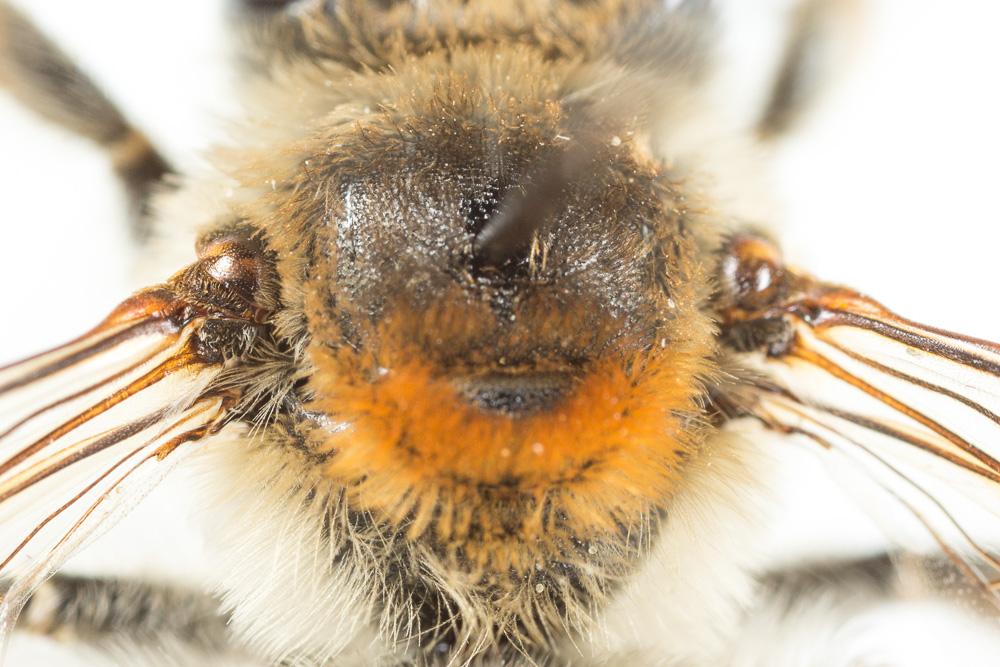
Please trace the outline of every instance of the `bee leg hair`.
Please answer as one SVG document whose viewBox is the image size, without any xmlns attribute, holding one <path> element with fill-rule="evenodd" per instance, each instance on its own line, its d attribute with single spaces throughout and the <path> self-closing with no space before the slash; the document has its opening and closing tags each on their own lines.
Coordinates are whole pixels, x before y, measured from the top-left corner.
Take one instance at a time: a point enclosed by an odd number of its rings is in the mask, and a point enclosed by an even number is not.
<svg viewBox="0 0 1000 667">
<path fill-rule="evenodd" d="M 130 200 L 133 233 L 139 241 L 148 235 L 148 199 L 155 187 L 172 169 L 146 136 L 128 122 L 121 112 L 85 73 L 81 70 L 26 17 L 4 0 L 0 0 L 0 86 L 35 114 L 97 144 L 109 154 L 115 170 L 125 185 Z"/>
<path fill-rule="evenodd" d="M 151 649 L 168 649 L 174 647 L 204 655 L 215 655 L 232 651 L 227 616 L 221 611 L 219 602 L 207 594 L 178 587 L 135 580 L 83 577 L 58 574 L 41 586 L 28 601 L 21 614 L 16 631 L 39 634 L 63 641 L 94 645 L 99 648 L 121 645 Z"/>
</svg>

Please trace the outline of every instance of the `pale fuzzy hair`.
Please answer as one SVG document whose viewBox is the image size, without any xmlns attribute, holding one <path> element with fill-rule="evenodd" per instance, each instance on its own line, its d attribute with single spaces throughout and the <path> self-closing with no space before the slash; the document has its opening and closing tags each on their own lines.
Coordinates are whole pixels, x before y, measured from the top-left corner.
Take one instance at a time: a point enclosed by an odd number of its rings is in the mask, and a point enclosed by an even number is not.
<svg viewBox="0 0 1000 667">
<path fill-rule="evenodd" d="M 734 432 L 722 431 L 713 435 L 690 463 L 674 500 L 668 506 L 660 537 L 647 561 L 603 616 L 591 639 L 595 651 L 603 646 L 612 656 L 632 652 L 645 658 L 632 664 L 718 665 L 723 650 L 733 641 L 747 609 L 753 605 L 756 584 L 752 573 L 761 555 L 754 547 L 761 545 L 760 528 L 766 505 L 767 472 L 771 467 L 765 441 L 751 440 Z M 615 664 L 613 656 L 605 664 Z"/>
<path fill-rule="evenodd" d="M 324 515 L 340 506 L 334 487 L 318 488 L 310 454 L 271 447 L 235 436 L 213 442 L 202 461 L 213 498 L 206 499 L 219 525 L 212 535 L 227 566 L 218 587 L 226 607 L 231 609 L 235 634 L 268 660 L 296 665 L 322 664 L 336 656 L 336 665 L 370 665 L 404 657 L 390 646 L 392 638 L 373 621 L 379 601 L 370 599 L 384 573 L 366 570 L 364 556 L 336 557 L 348 536 L 324 539 Z M 671 659 L 710 666 L 732 638 L 753 595 L 754 542 L 765 456 L 747 439 L 724 432 L 713 437 L 693 460 L 675 500 L 667 507 L 667 518 L 640 572 L 591 625 L 556 652 L 574 664 L 615 664 L 622 656 L 634 654 L 655 664 Z M 436 582 L 457 600 L 463 599 L 461 586 L 442 578 Z M 490 612 L 481 603 L 460 611 L 477 617 Z"/>
<path fill-rule="evenodd" d="M 308 454 L 270 449 L 236 432 L 217 438 L 205 452 L 205 479 L 212 487 L 207 502 L 218 510 L 211 517 L 217 529 L 211 537 L 219 548 L 227 566 L 217 587 L 226 608 L 232 609 L 232 626 L 237 637 L 265 660 L 293 665 L 321 664 L 334 656 L 344 665 L 372 665 L 380 658 L 379 644 L 366 622 L 372 613 L 372 601 L 364 598 L 368 583 L 377 573 L 361 571 L 347 563 L 340 569 L 334 568 L 333 542 L 323 537 L 323 515 L 331 509 L 333 488 L 316 493 L 314 485 L 304 482 L 303 465 L 308 465 Z"/>
</svg>

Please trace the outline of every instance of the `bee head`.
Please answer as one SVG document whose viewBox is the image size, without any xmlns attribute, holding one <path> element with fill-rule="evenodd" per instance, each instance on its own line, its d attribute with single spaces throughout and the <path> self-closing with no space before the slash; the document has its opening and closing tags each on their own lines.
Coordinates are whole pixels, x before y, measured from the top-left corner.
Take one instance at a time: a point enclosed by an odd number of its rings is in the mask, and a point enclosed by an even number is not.
<svg viewBox="0 0 1000 667">
<path fill-rule="evenodd" d="M 308 137 L 281 151 L 294 157 L 286 171 L 269 177 L 255 219 L 277 257 L 285 295 L 307 332 L 308 413 L 323 415 L 325 426 L 311 430 L 310 447 L 324 452 L 323 474 L 345 485 L 358 507 L 408 532 L 457 549 L 478 545 L 464 561 L 514 564 L 532 559 L 522 552 L 532 537 L 564 535 L 590 539 L 627 533 L 635 521 L 667 503 L 688 454 L 700 444 L 700 381 L 710 370 L 714 339 L 706 305 L 711 291 L 691 224 L 696 216 L 679 183 L 652 157 L 639 121 L 609 115 L 566 89 L 568 79 L 586 79 L 574 63 L 555 66 L 535 51 L 469 49 L 401 64 L 389 74 L 348 77 L 354 96 L 365 90 L 371 103 L 327 113 Z"/>
<path fill-rule="evenodd" d="M 371 357 L 373 380 L 404 362 L 418 360 L 436 375 L 450 379 L 469 405 L 496 418 L 518 419 L 561 402 L 595 361 L 651 348 L 673 304 L 669 283 L 658 275 L 670 260 L 662 231 L 680 224 L 662 199 L 669 194 L 652 165 L 636 160 L 621 139 L 609 134 L 601 144 L 560 124 L 556 111 L 549 111 L 549 123 L 539 122 L 537 108 L 488 124 L 473 125 L 466 117 L 431 116 L 408 119 L 406 128 L 375 136 L 363 133 L 350 174 L 337 186 L 340 206 L 317 247 L 330 253 L 325 275 L 313 284 L 320 305 L 313 311 L 332 347 Z"/>
</svg>

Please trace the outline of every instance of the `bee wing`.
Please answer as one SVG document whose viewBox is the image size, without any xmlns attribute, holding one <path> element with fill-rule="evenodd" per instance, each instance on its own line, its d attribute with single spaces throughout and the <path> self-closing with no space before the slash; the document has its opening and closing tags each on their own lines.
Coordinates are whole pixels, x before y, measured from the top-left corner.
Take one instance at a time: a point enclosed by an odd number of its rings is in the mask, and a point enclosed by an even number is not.
<svg viewBox="0 0 1000 667">
<path fill-rule="evenodd" d="M 931 540 L 930 546 L 943 553 L 992 606 L 1000 610 L 1000 564 L 994 544 L 1000 534 L 1000 345 L 955 334 L 903 319 L 869 298 L 849 290 L 808 282 L 806 289 L 757 320 L 781 320 L 786 328 L 782 344 L 772 345 L 767 355 L 747 359 L 755 374 L 749 395 L 741 399 L 748 412 L 773 430 L 805 436 L 881 487 Z"/>
<path fill-rule="evenodd" d="M 227 399 L 208 390 L 222 368 L 222 361 L 207 357 L 200 348 L 199 333 L 206 318 L 196 316 L 166 289 L 151 289 L 128 300 L 96 328 L 65 346 L 0 369 L 0 581 L 6 590 L 0 602 L 0 631 L 10 629 L 29 594 L 98 529 L 125 512 L 166 472 L 184 443 L 204 437 L 220 427 L 226 413 Z"/>
</svg>

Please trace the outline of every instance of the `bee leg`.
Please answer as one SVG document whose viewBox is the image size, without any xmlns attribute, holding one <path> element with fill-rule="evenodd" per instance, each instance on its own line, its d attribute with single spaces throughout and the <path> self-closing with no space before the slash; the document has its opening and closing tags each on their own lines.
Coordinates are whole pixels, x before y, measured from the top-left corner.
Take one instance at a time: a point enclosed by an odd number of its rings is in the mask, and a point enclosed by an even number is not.
<svg viewBox="0 0 1000 667">
<path fill-rule="evenodd" d="M 858 22 L 859 11 L 854 0 L 802 0 L 793 12 L 790 28 L 778 69 L 763 111 L 756 127 L 758 137 L 765 141 L 779 137 L 791 130 L 826 87 L 836 61 L 842 60 L 849 50 L 850 35 Z"/>
<path fill-rule="evenodd" d="M 835 667 L 870 663 L 858 659 L 858 650 L 873 654 L 889 646 L 878 644 L 879 632 L 887 618 L 879 615 L 891 611 L 901 599 L 941 604 L 939 621 L 966 624 L 974 620 L 976 610 L 984 613 L 983 619 L 995 619 L 995 607 L 980 606 L 974 596 L 955 601 L 953 586 L 958 576 L 948 558 L 881 554 L 857 560 L 837 561 L 773 572 L 762 578 L 757 604 L 750 608 L 730 649 L 731 662 L 743 665 L 778 665 L 821 664 Z M 939 629 L 930 641 L 940 643 L 949 635 Z M 1000 638 L 983 636 L 993 647 Z M 932 626 L 925 621 L 914 629 L 922 630 Z M 993 625 L 984 623 L 982 629 L 988 633 Z"/>
<path fill-rule="evenodd" d="M 84 643 L 98 647 L 174 648 L 203 655 L 229 654 L 233 651 L 227 627 L 228 617 L 221 612 L 218 601 L 205 594 L 180 588 L 140 581 L 56 575 L 41 586 L 28 601 L 21 614 L 16 630 L 50 637 L 60 641 Z"/>
<path fill-rule="evenodd" d="M 822 664 L 831 667 L 842 667 L 859 664 L 851 654 L 853 622 L 892 598 L 896 585 L 896 572 L 888 556 L 878 556 L 862 560 L 826 563 L 777 571 L 762 577 L 757 602 L 748 609 L 737 633 L 719 664 L 766 665 L 802 665 Z"/>
<path fill-rule="evenodd" d="M 889 554 L 879 554 L 858 560 L 840 561 L 773 572 L 764 577 L 761 582 L 763 593 L 770 598 L 779 598 L 791 601 L 806 599 L 828 590 L 860 592 L 879 597 L 891 595 L 897 589 L 899 570 Z"/>
<path fill-rule="evenodd" d="M 26 17 L 12 7 L 4 0 L 0 0 L 0 85 L 29 109 L 43 118 L 95 143 L 107 151 L 119 176 L 126 187 L 130 199 L 134 234 L 140 240 L 147 235 L 148 198 L 153 187 L 173 170 L 144 134 L 129 123 L 120 111 L 82 71 Z"/>
</svg>

